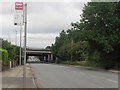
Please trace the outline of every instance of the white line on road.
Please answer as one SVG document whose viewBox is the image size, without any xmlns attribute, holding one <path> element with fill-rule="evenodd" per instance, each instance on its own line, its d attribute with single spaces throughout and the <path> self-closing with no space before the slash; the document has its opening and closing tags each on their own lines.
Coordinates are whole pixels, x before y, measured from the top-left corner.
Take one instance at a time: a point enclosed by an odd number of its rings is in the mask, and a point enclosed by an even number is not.
<svg viewBox="0 0 120 90">
<path fill-rule="evenodd" d="M 97 85 L 93 83 L 89 83 L 91 84 L 90 85 L 95 86 Z"/>
<path fill-rule="evenodd" d="M 90 85 L 96 87 L 96 84 L 92 83 L 90 83 Z M 99 86 L 98 88 L 105 88 L 100 86 Z"/>
<path fill-rule="evenodd" d="M 76 72 L 78 71 L 74 71 L 72 72 Z"/>
<path fill-rule="evenodd" d="M 85 73 L 80 72 L 81 75 L 85 75 Z"/>
<path fill-rule="evenodd" d="M 110 79 L 106 79 L 109 81 L 114 83 L 118 83 L 118 82 Z"/>
<path fill-rule="evenodd" d="M 97 87 L 100 88 L 105 88 L 103 87 Z"/>
<path fill-rule="evenodd" d="M 89 77 L 96 78 L 97 78 L 97 76 L 92 75 Z"/>
<path fill-rule="evenodd" d="M 62 67 L 66 67 L 64 66 L 59 66 Z"/>
</svg>

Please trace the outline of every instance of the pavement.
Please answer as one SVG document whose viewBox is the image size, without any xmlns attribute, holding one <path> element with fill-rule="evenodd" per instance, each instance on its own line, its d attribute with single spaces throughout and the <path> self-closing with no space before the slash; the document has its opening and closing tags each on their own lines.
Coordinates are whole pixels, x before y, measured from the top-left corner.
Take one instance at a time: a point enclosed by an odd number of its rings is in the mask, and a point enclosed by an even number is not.
<svg viewBox="0 0 120 90">
<path fill-rule="evenodd" d="M 109 72 L 105 71 L 93 70 L 86 69 L 73 67 L 64 65 L 48 64 L 30 64 L 30 65 L 32 69 L 33 72 L 34 70 L 34 76 L 36 80 L 34 81 L 37 81 L 37 84 L 36 84 L 38 88 L 68 88 L 118 88 L 118 74 L 116 73 Z"/>
<path fill-rule="evenodd" d="M 23 75 L 23 66 L 18 66 L 6 71 L 2 72 L 1 73 L 2 80 L 0 81 L 2 81 L 2 85 L 0 85 L 1 86 L 3 87 L 1 88 L 9 88 L 7 89 L 14 88 L 36 88 L 36 86 L 34 82 L 33 73 L 32 72 L 29 64 L 26 64 L 26 77 L 24 80 Z"/>
</svg>

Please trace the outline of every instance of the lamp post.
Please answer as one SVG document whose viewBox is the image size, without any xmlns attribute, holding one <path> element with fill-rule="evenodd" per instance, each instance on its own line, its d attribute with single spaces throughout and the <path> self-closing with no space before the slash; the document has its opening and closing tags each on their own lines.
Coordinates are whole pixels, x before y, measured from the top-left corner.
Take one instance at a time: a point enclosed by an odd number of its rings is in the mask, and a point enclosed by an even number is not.
<svg viewBox="0 0 120 90">
<path fill-rule="evenodd" d="M 17 30 L 15 30 L 15 44 L 17 47 Z"/>
<path fill-rule="evenodd" d="M 72 63 L 73 59 L 72 61 L 73 57 L 72 53 L 73 45 L 73 38 L 71 41 L 71 65 Z"/>
<path fill-rule="evenodd" d="M 26 77 L 26 44 L 27 36 L 26 38 L 27 34 L 27 3 L 25 3 L 24 8 L 24 65 L 23 72 L 23 76 L 24 88 L 26 85 L 26 79 L 25 81 Z"/>
<path fill-rule="evenodd" d="M 22 43 L 22 25 L 20 23 L 20 55 L 19 60 L 20 58 L 19 63 L 20 66 L 21 64 L 21 58 L 22 54 L 21 56 L 22 52 L 22 45 L 21 47 Z"/>
</svg>

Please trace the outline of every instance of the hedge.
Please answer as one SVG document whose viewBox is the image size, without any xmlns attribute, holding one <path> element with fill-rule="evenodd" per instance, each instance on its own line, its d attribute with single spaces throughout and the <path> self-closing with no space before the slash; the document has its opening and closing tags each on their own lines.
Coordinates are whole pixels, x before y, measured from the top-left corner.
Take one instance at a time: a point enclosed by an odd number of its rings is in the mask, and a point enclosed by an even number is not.
<svg viewBox="0 0 120 90">
<path fill-rule="evenodd" d="M 7 65 L 8 59 L 8 54 L 7 50 L 1 49 L 0 50 L 0 54 L 2 57 L 0 57 L 0 60 L 3 60 L 3 64 L 6 65 Z M 3 55 L 1 55 L 1 54 L 2 54 Z"/>
</svg>

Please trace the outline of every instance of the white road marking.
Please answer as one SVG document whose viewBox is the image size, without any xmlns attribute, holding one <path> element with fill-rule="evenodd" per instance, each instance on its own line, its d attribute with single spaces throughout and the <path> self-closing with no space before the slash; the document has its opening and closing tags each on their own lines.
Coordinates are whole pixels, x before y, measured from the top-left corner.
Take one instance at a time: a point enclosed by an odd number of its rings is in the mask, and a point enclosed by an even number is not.
<svg viewBox="0 0 120 90">
<path fill-rule="evenodd" d="M 97 85 L 93 83 L 89 83 L 93 86 L 95 86 Z"/>
<path fill-rule="evenodd" d="M 80 72 L 80 74 L 85 75 L 85 73 Z"/>
<path fill-rule="evenodd" d="M 109 81 L 114 83 L 118 83 L 118 82 L 110 79 L 106 79 Z"/>
<path fill-rule="evenodd" d="M 64 66 L 59 66 L 62 67 L 66 67 Z"/>
<path fill-rule="evenodd" d="M 103 87 L 97 87 L 100 88 L 105 88 Z"/>
<path fill-rule="evenodd" d="M 97 85 L 93 83 L 89 83 L 91 84 L 90 85 L 95 86 Z M 99 86 L 98 88 L 105 88 L 100 86 Z"/>
<path fill-rule="evenodd" d="M 77 71 L 72 71 L 75 72 Z"/>
<path fill-rule="evenodd" d="M 92 78 L 97 78 L 97 76 L 91 75 Z"/>
</svg>

